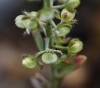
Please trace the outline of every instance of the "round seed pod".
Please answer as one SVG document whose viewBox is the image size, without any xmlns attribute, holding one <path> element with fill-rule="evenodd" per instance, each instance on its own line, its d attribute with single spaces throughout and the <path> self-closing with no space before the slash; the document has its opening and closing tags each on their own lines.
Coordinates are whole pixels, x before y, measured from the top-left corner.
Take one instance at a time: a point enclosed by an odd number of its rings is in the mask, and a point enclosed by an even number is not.
<svg viewBox="0 0 100 88">
<path fill-rule="evenodd" d="M 56 62 L 58 58 L 56 54 L 54 53 L 44 53 L 42 56 L 42 61 L 46 64 L 51 64 Z"/>
<path fill-rule="evenodd" d="M 29 32 L 31 32 L 38 28 L 38 26 L 39 26 L 37 21 L 36 20 L 32 20 L 34 21 L 31 21 L 27 28 L 31 31 Z"/>
<path fill-rule="evenodd" d="M 15 23 L 18 28 L 24 29 L 25 27 L 23 23 L 23 19 L 22 21 L 23 17 L 26 17 L 24 15 L 20 15 L 15 18 Z"/>
<path fill-rule="evenodd" d="M 29 19 L 22 19 L 26 16 L 22 15 L 20 15 L 15 18 L 15 23 L 18 28 L 24 29 L 28 27 L 31 22 L 31 20 Z"/>
<path fill-rule="evenodd" d="M 34 11 L 33 11 L 31 12 L 30 13 L 31 18 L 32 17 L 36 17 L 38 13 Z"/>
<path fill-rule="evenodd" d="M 43 9 L 39 11 L 38 16 L 39 20 L 45 22 L 46 22 L 54 18 L 54 13 L 53 9 L 49 8 L 43 8 Z"/>
<path fill-rule="evenodd" d="M 71 53 L 76 54 L 80 52 L 83 48 L 83 44 L 82 41 L 81 41 L 78 39 L 72 39 L 69 44 L 68 47 L 68 52 Z"/>
<path fill-rule="evenodd" d="M 80 0 L 69 0 L 65 3 L 65 7 L 69 10 L 71 10 L 77 8 L 80 4 Z"/>
<path fill-rule="evenodd" d="M 66 26 L 67 25 L 59 24 L 61 25 L 57 25 L 57 27 L 56 34 L 61 37 L 65 37 L 68 33 L 69 35 L 70 29 L 70 27 Z"/>
<path fill-rule="evenodd" d="M 67 21 L 72 20 L 75 16 L 75 11 L 70 11 L 72 12 L 68 11 L 65 7 L 61 12 L 61 20 L 63 21 Z"/>
<path fill-rule="evenodd" d="M 29 19 L 31 18 L 25 18 L 25 16 L 24 15 L 20 15 L 15 18 L 15 22 L 16 26 L 22 29 L 28 29 L 30 32 L 34 30 L 38 27 L 38 23 L 35 19 L 33 20 Z M 35 18 L 36 14 L 35 12 L 34 12 L 29 13 L 33 16 L 32 17 L 34 16 Z M 35 13 L 35 14 L 34 15 L 34 13 Z"/>
<path fill-rule="evenodd" d="M 24 58 L 23 56 L 22 65 L 29 69 L 32 69 L 36 67 L 37 66 L 37 62 L 38 61 L 34 60 L 34 56 L 25 56 Z"/>
</svg>

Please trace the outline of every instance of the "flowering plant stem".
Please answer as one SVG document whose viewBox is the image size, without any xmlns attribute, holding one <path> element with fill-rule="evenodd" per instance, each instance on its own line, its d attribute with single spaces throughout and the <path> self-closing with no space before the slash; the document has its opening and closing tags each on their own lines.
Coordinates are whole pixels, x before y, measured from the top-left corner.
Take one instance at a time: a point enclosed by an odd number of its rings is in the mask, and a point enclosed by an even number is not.
<svg viewBox="0 0 100 88">
<path fill-rule="evenodd" d="M 23 12 L 23 15 L 20 15 L 16 17 L 15 22 L 16 26 L 22 29 L 26 29 L 24 33 L 24 34 L 28 34 L 32 33 L 34 39 L 36 43 L 37 47 L 39 51 L 37 54 L 33 55 L 24 55 L 23 57 L 22 64 L 27 68 L 32 69 L 39 65 L 40 69 L 44 68 L 43 67 L 43 64 L 37 59 L 41 59 L 43 63 L 48 64 L 50 64 L 50 82 L 48 83 L 46 83 L 46 88 L 57 88 L 60 77 L 61 78 L 66 74 L 70 72 L 74 69 L 75 65 L 74 59 L 75 55 L 81 51 L 83 47 L 83 43 L 77 38 L 71 39 L 70 37 L 69 41 L 66 37 L 70 32 L 72 27 L 72 25 L 76 23 L 76 20 L 74 19 L 76 11 L 75 8 L 80 4 L 80 0 L 59 0 L 56 1 L 61 2 L 64 4 L 54 6 L 53 4 L 55 0 L 43 0 L 43 8 L 37 12 L 36 11 L 28 12 Z M 54 20 L 52 19 L 56 18 L 61 21 L 56 25 Z M 44 41 L 43 39 L 40 32 L 43 32 L 45 36 Z M 67 45 L 68 46 L 63 46 L 63 44 L 67 44 Z M 62 10 L 60 13 L 59 9 L 63 9 Z M 43 85 L 41 83 L 41 88 L 42 88 Z M 70 43 L 68 44 L 66 43 Z M 45 83 L 44 81 L 43 83 Z"/>
<path fill-rule="evenodd" d="M 48 88 L 57 88 L 57 83 L 58 83 L 58 81 L 55 75 L 56 69 L 52 65 L 50 65 L 50 68 L 51 68 L 50 79 L 51 80 L 50 85 L 48 86 Z M 53 40 L 51 39 L 52 32 L 51 29 L 49 29 L 47 28 L 47 30 L 46 30 L 46 35 L 48 36 L 45 38 L 45 50 L 48 50 L 49 49 L 49 44 L 51 43 L 52 48 L 54 46 L 52 46 L 52 41 L 49 40 Z M 39 33 L 32 33 L 33 36 L 39 50 L 39 51 L 42 51 L 44 49 L 44 47 L 41 47 L 41 45 L 38 44 L 41 44 L 40 41 L 43 43 L 43 41 Z M 53 21 L 50 21 L 51 24 L 56 27 L 56 25 L 53 23 Z M 51 42 L 49 43 L 49 42 Z M 56 48 L 58 48 L 56 47 Z M 55 48 L 55 47 L 54 47 Z"/>
<path fill-rule="evenodd" d="M 54 29 L 53 31 L 55 32 L 55 30 L 57 27 L 57 26 L 53 20 L 49 20 L 51 21 L 47 22 L 47 26 L 46 24 L 44 28 L 44 26 L 41 21 L 41 23 L 39 23 L 41 28 L 43 31 L 46 37 L 45 40 L 45 49 L 43 46 L 41 49 L 41 44 L 42 43 L 43 45 L 43 41 L 40 35 L 40 34 L 39 32 L 37 36 L 37 33 L 35 36 L 33 31 L 33 33 L 32 33 L 34 37 L 34 39 L 36 43 L 39 50 L 42 51 L 43 49 L 48 50 L 50 49 L 48 48 L 54 48 L 55 49 L 56 48 L 60 50 L 67 50 L 67 47 L 60 46 L 58 45 L 54 45 L 53 42 L 53 38 L 52 34 L 53 36 L 52 32 L 53 34 L 51 27 L 50 29 L 50 24 Z M 63 77 L 64 74 L 66 74 L 66 70 L 64 70 L 60 73 L 58 75 L 57 71 L 58 70 L 53 67 L 53 64 L 50 65 L 51 70 L 50 77 L 50 82 L 48 86 L 46 87 L 51 88 L 57 88 L 58 80 L 59 78 Z M 53 5 L 54 0 L 43 0 L 44 4 L 43 8 L 44 7 L 45 8 L 46 7 L 50 7 L 54 9 L 59 9 L 64 8 L 65 4 L 54 6 Z M 41 43 L 40 43 L 39 41 L 41 41 Z M 41 52 L 39 53 L 44 53 L 42 52 Z"/>
<path fill-rule="evenodd" d="M 49 7 L 50 5 L 50 0 L 43 0 L 44 2 L 44 7 Z"/>
<path fill-rule="evenodd" d="M 55 68 L 51 66 L 51 83 L 50 81 L 51 85 L 50 88 L 57 88 L 57 84 L 58 82 L 56 77 L 55 76 L 56 69 Z"/>
</svg>

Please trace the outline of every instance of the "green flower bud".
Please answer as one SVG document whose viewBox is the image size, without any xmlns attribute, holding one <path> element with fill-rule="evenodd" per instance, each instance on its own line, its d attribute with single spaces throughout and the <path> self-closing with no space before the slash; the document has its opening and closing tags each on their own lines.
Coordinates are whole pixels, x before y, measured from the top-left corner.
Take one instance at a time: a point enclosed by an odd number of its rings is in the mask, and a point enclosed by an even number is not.
<svg viewBox="0 0 100 88">
<path fill-rule="evenodd" d="M 70 10 L 74 9 L 78 7 L 80 3 L 80 0 L 68 0 L 65 4 L 66 8 Z"/>
<path fill-rule="evenodd" d="M 61 12 L 61 20 L 64 21 L 72 20 L 75 16 L 75 11 L 70 11 L 72 12 L 68 11 L 65 7 Z"/>
<path fill-rule="evenodd" d="M 50 20 L 54 18 L 54 13 L 53 9 L 49 8 L 45 8 L 41 10 L 40 10 L 38 14 L 38 18 L 41 19 L 39 20 L 45 22 Z"/>
<path fill-rule="evenodd" d="M 24 56 L 22 61 L 22 65 L 29 69 L 32 69 L 36 67 L 37 66 L 37 62 L 38 61 L 34 60 L 34 56 Z"/>
<path fill-rule="evenodd" d="M 61 37 L 65 37 L 70 31 L 70 27 L 67 26 L 62 24 L 61 24 L 57 25 L 57 27 L 56 34 Z"/>
<path fill-rule="evenodd" d="M 77 54 L 79 52 L 83 49 L 83 45 L 82 41 L 81 41 L 78 39 L 72 39 L 69 44 L 67 48 L 69 53 Z"/>
<path fill-rule="evenodd" d="M 56 62 L 58 58 L 56 54 L 54 53 L 44 53 L 42 56 L 42 61 L 46 64 L 51 64 Z"/>
</svg>

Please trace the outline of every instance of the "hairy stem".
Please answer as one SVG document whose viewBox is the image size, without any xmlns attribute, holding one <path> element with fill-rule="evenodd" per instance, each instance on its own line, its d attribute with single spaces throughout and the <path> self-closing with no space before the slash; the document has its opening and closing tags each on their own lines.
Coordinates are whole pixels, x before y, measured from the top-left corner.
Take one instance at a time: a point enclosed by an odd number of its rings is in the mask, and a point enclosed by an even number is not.
<svg viewBox="0 0 100 88">
<path fill-rule="evenodd" d="M 51 38 L 47 37 L 45 39 L 45 50 L 48 50 L 49 48 L 49 43 L 50 39 Z"/>
<path fill-rule="evenodd" d="M 50 20 L 50 23 L 52 27 L 56 28 L 57 27 L 54 21 L 52 20 Z"/>
<path fill-rule="evenodd" d="M 55 70 L 53 66 L 51 66 L 51 84 L 50 88 L 57 88 L 57 84 L 58 82 L 55 76 L 56 68 Z"/>
</svg>

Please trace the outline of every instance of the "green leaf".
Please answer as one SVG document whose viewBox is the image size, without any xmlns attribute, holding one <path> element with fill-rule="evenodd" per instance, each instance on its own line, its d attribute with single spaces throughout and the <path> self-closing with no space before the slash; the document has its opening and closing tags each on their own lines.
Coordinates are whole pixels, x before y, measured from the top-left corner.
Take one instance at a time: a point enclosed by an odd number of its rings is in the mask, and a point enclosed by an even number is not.
<svg viewBox="0 0 100 88">
<path fill-rule="evenodd" d="M 56 75 L 57 78 L 60 78 L 67 74 L 71 72 L 75 69 L 75 63 L 73 62 L 72 64 L 68 65 L 62 64 L 62 68 L 63 67 L 59 73 L 57 74 Z"/>
<path fill-rule="evenodd" d="M 67 57 L 67 55 L 62 55 L 59 59 L 58 57 L 57 63 L 56 61 L 54 65 L 58 65 L 60 62 L 64 61 Z"/>
<path fill-rule="evenodd" d="M 33 36 L 37 46 L 39 51 L 43 51 L 44 49 L 44 43 L 41 35 L 38 31 L 37 29 L 36 31 L 32 32 Z"/>
</svg>

